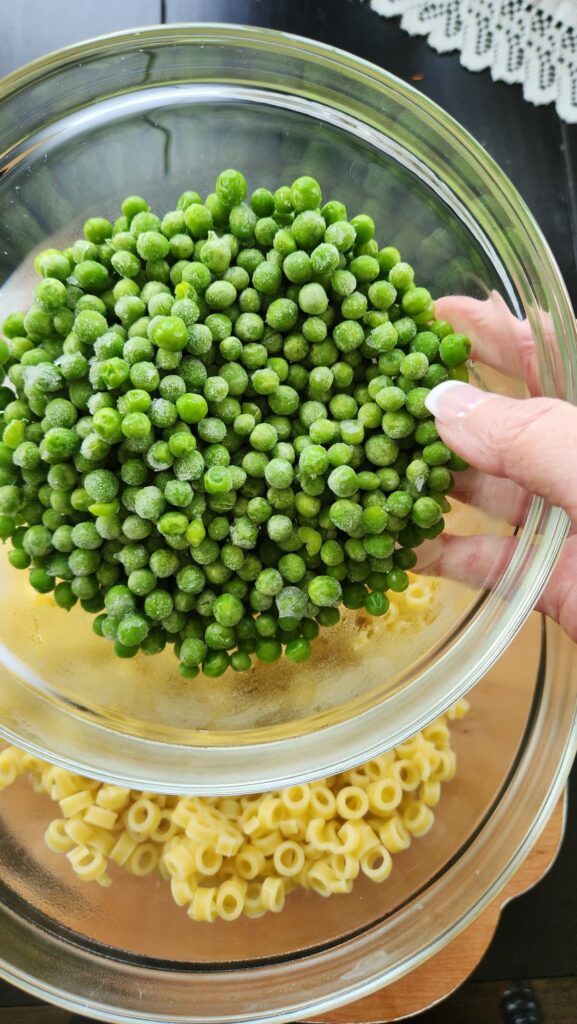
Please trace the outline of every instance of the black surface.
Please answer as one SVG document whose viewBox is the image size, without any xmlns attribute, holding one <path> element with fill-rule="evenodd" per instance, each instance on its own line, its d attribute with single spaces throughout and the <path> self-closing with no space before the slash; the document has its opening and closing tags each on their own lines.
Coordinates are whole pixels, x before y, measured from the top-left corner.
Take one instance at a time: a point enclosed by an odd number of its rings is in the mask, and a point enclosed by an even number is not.
<svg viewBox="0 0 577 1024">
<path fill-rule="evenodd" d="M 471 74 L 460 67 L 457 55 L 437 55 L 421 40 L 403 34 L 396 20 L 383 20 L 359 0 L 158 0 L 134 0 L 96 5 L 90 0 L 27 0 L 26 4 L 3 4 L 0 37 L 0 75 L 32 57 L 92 34 L 158 21 L 218 21 L 255 24 L 308 36 L 348 50 L 383 67 L 411 83 L 442 106 L 472 132 L 510 176 L 538 220 L 560 266 L 575 306 L 577 299 L 577 128 L 562 124 L 551 106 L 536 108 L 524 102 L 519 88 L 492 82 L 489 73 Z M 560 856 L 546 879 L 527 895 L 515 901 L 504 912 L 495 940 L 475 975 L 478 980 L 577 975 L 577 786 L 577 774 L 574 770 L 566 835 Z M 27 999 L 0 982 L 0 1006 L 21 1005 Z M 415 1019 L 425 1024 L 429 1014 Z M 56 6 L 61 17 L 53 17 Z"/>
</svg>

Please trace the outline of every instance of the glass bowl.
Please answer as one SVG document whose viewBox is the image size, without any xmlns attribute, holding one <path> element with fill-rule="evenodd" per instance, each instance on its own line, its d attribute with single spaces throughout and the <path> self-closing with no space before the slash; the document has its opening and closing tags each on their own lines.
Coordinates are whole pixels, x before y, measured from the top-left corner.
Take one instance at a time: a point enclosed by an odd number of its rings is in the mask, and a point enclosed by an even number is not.
<svg viewBox="0 0 577 1024">
<path fill-rule="evenodd" d="M 535 390 L 575 400 L 575 328 L 568 298 L 547 245 L 511 183 L 477 143 L 447 115 L 414 89 L 364 61 L 304 39 L 239 26 L 173 25 L 101 38 L 39 60 L 0 82 L 0 217 L 4 242 L 0 250 L 0 313 L 28 305 L 32 291 L 31 262 L 39 248 L 72 241 L 87 215 L 114 215 L 126 193 L 142 193 L 160 210 L 171 208 L 184 188 L 209 191 L 220 168 L 239 165 L 252 187 L 289 181 L 304 170 L 320 179 L 325 196 L 341 196 L 351 213 L 363 210 L 374 216 L 378 239 L 398 245 L 434 294 L 459 293 L 500 302 L 505 315 L 529 320 L 537 349 Z M 312 660 L 304 665 L 261 666 L 248 673 L 183 683 L 169 655 L 119 662 L 106 643 L 92 635 L 90 618 L 80 611 L 66 614 L 34 596 L 23 578 L 2 560 L 0 575 L 0 730 L 5 737 L 60 765 L 131 786 L 170 792 L 227 793 L 269 789 L 341 770 L 394 745 L 450 705 L 485 673 L 521 627 L 552 569 L 568 528 L 565 514 L 534 498 L 516 518 L 520 502 L 511 486 L 491 514 L 476 507 L 475 495 L 452 511 L 447 526 L 454 533 L 500 538 L 517 533 L 517 541 L 499 574 L 472 587 L 440 579 L 432 614 L 420 630 L 393 634 L 385 619 L 368 632 L 354 615 L 323 637 Z M 527 395 L 522 359 L 510 352 L 508 377 L 478 362 L 473 369 L 478 384 L 512 395 Z M 484 480 L 484 494 L 497 484 Z"/>
<path fill-rule="evenodd" d="M 494 899 L 538 836 L 561 791 L 575 749 L 577 693 L 574 648 L 560 631 L 534 614 L 502 658 L 472 691 L 469 715 L 451 726 L 452 744 L 457 753 L 457 777 L 444 785 L 432 830 L 395 858 L 390 878 L 380 886 L 366 880 L 355 884 L 351 894 L 327 899 L 305 891 L 292 892 L 281 915 L 196 925 L 172 901 L 167 882 L 151 877 L 137 879 L 113 868 L 111 889 L 76 882 L 65 856 L 51 853 L 44 844 L 43 831 L 58 809 L 46 796 L 37 795 L 23 779 L 0 795 L 0 974 L 36 996 L 95 1017 L 124 1024 L 301 1020 L 362 996 L 401 977 L 448 942 Z"/>
</svg>

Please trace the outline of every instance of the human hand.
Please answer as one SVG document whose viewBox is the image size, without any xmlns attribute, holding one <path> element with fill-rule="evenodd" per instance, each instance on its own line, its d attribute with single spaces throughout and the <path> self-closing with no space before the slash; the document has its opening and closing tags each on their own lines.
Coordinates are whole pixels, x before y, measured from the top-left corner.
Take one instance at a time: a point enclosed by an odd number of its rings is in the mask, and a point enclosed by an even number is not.
<svg viewBox="0 0 577 1024">
<path fill-rule="evenodd" d="M 560 400 L 536 397 L 522 400 L 495 395 L 454 380 L 434 388 L 426 403 L 436 420 L 440 436 L 450 447 L 469 462 L 472 468 L 459 475 L 455 494 L 464 500 L 468 499 L 500 515 L 502 498 L 509 481 L 509 499 L 514 495 L 510 511 L 512 522 L 521 523 L 532 493 L 567 511 L 573 525 L 560 559 L 536 607 L 559 623 L 573 640 L 577 641 L 577 459 L 577 408 Z M 535 346 L 527 323 L 516 320 L 498 299 L 484 302 L 462 297 L 441 298 L 436 304 L 436 315 L 451 322 L 456 330 L 468 334 L 473 343 L 473 358 L 518 377 L 520 367 L 532 394 L 536 391 Z M 516 539 L 503 539 L 492 535 L 463 537 L 443 534 L 423 549 L 418 568 L 425 573 L 440 575 L 475 585 L 488 585 L 502 572 Z"/>
</svg>

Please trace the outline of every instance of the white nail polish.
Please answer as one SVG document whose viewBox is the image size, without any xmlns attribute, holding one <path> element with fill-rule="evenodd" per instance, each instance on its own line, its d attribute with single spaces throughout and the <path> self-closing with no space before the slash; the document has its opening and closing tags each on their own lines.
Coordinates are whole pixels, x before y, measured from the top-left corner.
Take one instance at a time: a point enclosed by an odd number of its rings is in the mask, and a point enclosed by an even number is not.
<svg viewBox="0 0 577 1024">
<path fill-rule="evenodd" d="M 457 423 L 462 419 L 473 409 L 494 397 L 490 392 L 486 392 L 461 381 L 450 380 L 440 384 L 433 388 L 425 400 L 425 404 L 430 413 L 441 422 L 449 426 Z"/>
</svg>

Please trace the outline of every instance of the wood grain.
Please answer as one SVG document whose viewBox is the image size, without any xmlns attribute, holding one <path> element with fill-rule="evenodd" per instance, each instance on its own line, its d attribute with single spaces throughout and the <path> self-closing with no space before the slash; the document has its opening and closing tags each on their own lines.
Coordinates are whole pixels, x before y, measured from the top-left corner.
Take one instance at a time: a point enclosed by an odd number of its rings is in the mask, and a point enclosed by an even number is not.
<svg viewBox="0 0 577 1024">
<path fill-rule="evenodd" d="M 1 3 L 2 26 L 0 32 L 0 77 L 27 63 L 56 49 L 99 35 L 161 22 L 161 0 L 124 0 L 120 3 L 107 0 L 103 3 L 95 3 L 90 0 L 27 0 L 26 3 Z"/>
<path fill-rule="evenodd" d="M 469 983 L 463 987 L 451 998 L 422 1015 L 411 1019 L 411 1024 L 502 1024 L 500 1004 L 503 993 L 512 986 L 506 982 Z M 548 1024 L 575 1024 L 576 1017 L 575 1008 L 577 1001 L 577 979 L 573 978 L 532 979 L 530 983 L 540 1003 L 544 1021 Z"/>
<path fill-rule="evenodd" d="M 13 1007 L 0 1010 L 0 1024 L 70 1024 L 73 1018 L 69 1012 L 56 1008 L 45 1006 L 31 1006 L 29 1007 Z"/>
<path fill-rule="evenodd" d="M 510 900 L 532 888 L 552 866 L 562 841 L 565 812 L 565 796 L 559 802 L 547 825 L 527 858 L 500 895 L 473 923 L 464 934 L 457 937 L 438 954 L 397 982 L 359 1001 L 313 1019 L 321 1024 L 377 1024 L 399 1021 L 432 1006 L 445 998 L 466 980 L 487 949 L 495 932 L 502 909 Z"/>
</svg>

